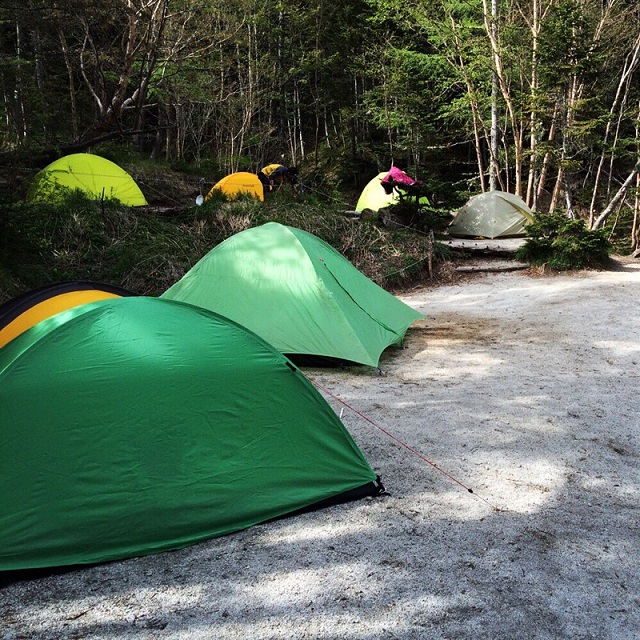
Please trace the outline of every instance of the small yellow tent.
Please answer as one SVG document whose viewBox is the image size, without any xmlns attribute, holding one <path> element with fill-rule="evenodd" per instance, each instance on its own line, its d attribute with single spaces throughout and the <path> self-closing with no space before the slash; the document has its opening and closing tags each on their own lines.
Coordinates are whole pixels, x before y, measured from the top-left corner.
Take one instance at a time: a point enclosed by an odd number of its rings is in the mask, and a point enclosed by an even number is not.
<svg viewBox="0 0 640 640">
<path fill-rule="evenodd" d="M 125 289 L 111 285 L 86 281 L 73 281 L 47 285 L 27 292 L 0 305 L 0 348 L 15 338 L 40 322 L 59 313 L 87 303 L 106 299 L 136 295 Z"/>
<path fill-rule="evenodd" d="M 127 172 L 116 164 L 104 158 L 91 154 L 79 153 L 66 156 L 51 163 L 36 175 L 27 197 L 28 201 L 54 201 L 59 198 L 62 192 L 70 190 L 81 190 L 93 199 L 111 198 L 116 199 L 128 206 L 145 206 L 147 202 L 139 187 Z"/>
<path fill-rule="evenodd" d="M 207 200 L 212 196 L 214 190 L 218 190 L 225 194 L 228 198 L 232 199 L 237 197 L 243 193 L 263 201 L 264 199 L 263 187 L 257 175 L 247 172 L 237 172 L 224 177 L 215 184 L 204 199 Z"/>
</svg>

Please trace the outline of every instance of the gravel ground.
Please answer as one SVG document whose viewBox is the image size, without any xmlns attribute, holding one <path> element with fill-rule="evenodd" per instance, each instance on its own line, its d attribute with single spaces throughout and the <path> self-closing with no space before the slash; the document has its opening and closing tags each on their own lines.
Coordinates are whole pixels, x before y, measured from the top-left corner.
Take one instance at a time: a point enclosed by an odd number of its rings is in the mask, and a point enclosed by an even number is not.
<svg viewBox="0 0 640 640">
<path fill-rule="evenodd" d="M 239 638 L 468 639 L 638 639 L 640 630 L 638 386 L 640 382 L 640 264 L 630 262 L 613 271 L 539 277 L 524 272 L 474 275 L 461 284 L 413 291 L 402 299 L 429 316 L 409 329 L 404 349 L 390 348 L 380 361 L 384 376 L 367 367 L 305 370 L 339 414 L 372 466 L 381 475 L 390 494 L 272 522 L 182 550 L 68 571 L 5 580 L 0 591 L 0 638 L 74 638 L 233 639 Z"/>
</svg>

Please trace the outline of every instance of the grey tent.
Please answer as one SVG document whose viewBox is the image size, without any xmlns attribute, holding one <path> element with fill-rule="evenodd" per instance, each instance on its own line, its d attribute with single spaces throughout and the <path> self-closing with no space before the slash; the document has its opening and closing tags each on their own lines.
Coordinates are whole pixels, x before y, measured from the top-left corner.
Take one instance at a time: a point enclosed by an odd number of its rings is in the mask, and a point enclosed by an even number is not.
<svg viewBox="0 0 640 640">
<path fill-rule="evenodd" d="M 526 236 L 524 226 L 533 220 L 532 212 L 525 202 L 517 195 L 499 191 L 491 191 L 474 196 L 464 205 L 458 211 L 448 230 L 449 235 L 456 237 L 477 237 L 490 238 Z"/>
</svg>

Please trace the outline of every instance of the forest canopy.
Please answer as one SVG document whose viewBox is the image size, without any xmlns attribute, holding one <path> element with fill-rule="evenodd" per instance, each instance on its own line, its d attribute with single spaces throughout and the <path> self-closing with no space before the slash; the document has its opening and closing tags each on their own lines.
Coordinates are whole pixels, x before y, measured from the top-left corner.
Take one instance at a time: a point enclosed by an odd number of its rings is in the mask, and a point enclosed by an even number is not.
<svg viewBox="0 0 640 640">
<path fill-rule="evenodd" d="M 638 247 L 638 175 L 640 151 L 640 6 L 636 0 L 509 0 L 354 0 L 345 4 L 318 0 L 207 0 L 56 0 L 7 1 L 0 9 L 0 84 L 2 88 L 0 139 L 3 156 L 25 152 L 44 163 L 67 153 L 96 149 L 97 144 L 115 140 L 152 159 L 199 167 L 219 177 L 235 170 L 253 171 L 273 160 L 301 167 L 309 181 L 321 186 L 356 188 L 392 163 L 401 164 L 426 183 L 433 201 L 452 208 L 474 193 L 497 188 L 521 195 L 534 210 L 584 219 L 591 230 L 616 223 L 627 227 L 632 250 Z"/>
</svg>

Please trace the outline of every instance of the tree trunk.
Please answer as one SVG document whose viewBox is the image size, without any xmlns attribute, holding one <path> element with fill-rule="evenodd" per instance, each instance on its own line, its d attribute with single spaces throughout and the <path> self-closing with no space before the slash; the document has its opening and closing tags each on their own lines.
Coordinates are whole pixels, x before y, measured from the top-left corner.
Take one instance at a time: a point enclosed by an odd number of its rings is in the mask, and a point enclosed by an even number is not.
<svg viewBox="0 0 640 640">
<path fill-rule="evenodd" d="M 73 67 L 71 63 L 67 42 L 63 30 L 59 29 L 59 38 L 60 42 L 68 78 L 68 83 L 70 103 L 71 119 L 73 140 L 77 140 L 79 136 L 79 125 L 75 83 Z"/>
<path fill-rule="evenodd" d="M 494 34 L 487 4 L 487 0 L 482 0 L 483 4 L 483 8 L 485 29 L 490 41 L 493 56 L 494 68 L 496 72 L 501 93 L 506 105 L 510 123 L 513 131 L 514 149 L 514 164 L 515 168 L 514 187 L 514 191 L 516 195 L 522 195 L 522 166 L 523 160 L 522 137 L 522 127 L 518 122 L 515 108 L 509 86 L 508 80 L 505 76 L 502 57 L 499 40 L 499 34 Z"/>
<path fill-rule="evenodd" d="M 595 221 L 592 228 L 595 230 L 601 227 L 606 221 L 609 216 L 614 210 L 617 205 L 623 200 L 627 192 L 636 178 L 636 177 L 640 172 L 640 161 L 638 161 L 629 175 L 623 184 L 607 206 Z"/>
<path fill-rule="evenodd" d="M 491 87 L 491 127 L 490 138 L 491 160 L 489 168 L 489 191 L 495 191 L 497 187 L 497 175 L 498 169 L 497 165 L 498 145 L 498 107 L 497 103 L 498 93 L 498 82 L 497 71 L 493 67 L 491 75 L 492 80 Z M 498 0 L 491 0 L 491 37 L 492 41 L 497 40 Z"/>
<path fill-rule="evenodd" d="M 484 139 L 488 140 L 490 176 L 493 166 L 494 176 L 499 178 L 500 172 L 497 157 L 497 148 L 493 149 L 493 142 L 497 142 L 497 123 L 495 137 L 492 132 L 487 132 L 482 121 L 477 93 L 467 72 L 455 20 L 450 13 L 448 17 L 451 25 L 455 48 L 455 64 L 451 59 L 450 62 L 461 74 L 465 82 L 472 118 L 475 151 L 481 190 L 483 192 L 487 191 L 481 132 L 484 131 Z"/>
<path fill-rule="evenodd" d="M 538 178 L 536 193 L 536 202 L 540 203 L 541 199 L 546 187 L 546 182 L 548 173 L 551 166 L 551 162 L 552 156 L 550 151 L 547 151 L 543 159 L 541 169 Z M 558 120 L 560 116 L 560 101 L 556 101 L 547 139 L 549 145 L 554 142 L 557 134 L 558 124 Z"/>
<path fill-rule="evenodd" d="M 537 210 L 537 201 L 535 185 L 538 164 L 537 151 L 538 119 L 537 103 L 539 86 L 538 69 L 538 51 L 540 27 L 540 17 L 541 9 L 539 0 L 532 0 L 532 7 L 531 20 L 529 24 L 532 39 L 531 62 L 530 95 L 531 104 L 530 107 L 530 130 L 529 135 L 530 139 L 529 148 L 530 154 L 529 173 L 527 183 L 526 202 L 533 210 Z"/>
<path fill-rule="evenodd" d="M 615 112 L 621 102 L 625 103 L 631 77 L 638 64 L 640 57 L 640 36 L 638 36 L 634 45 L 633 50 L 627 57 L 625 61 L 625 66 L 621 74 L 616 93 L 612 104 L 610 108 L 603 140 L 603 150 L 600 156 L 595 176 L 589 214 L 589 226 L 592 227 L 595 216 L 595 209 L 597 196 L 600 183 L 602 168 L 604 164 L 606 153 L 606 148 L 608 143 Z"/>
</svg>

